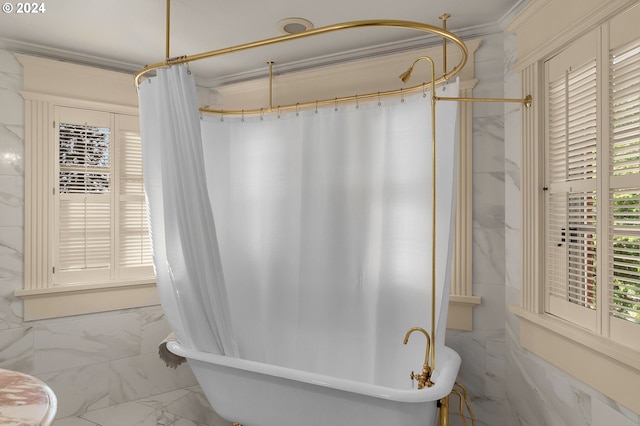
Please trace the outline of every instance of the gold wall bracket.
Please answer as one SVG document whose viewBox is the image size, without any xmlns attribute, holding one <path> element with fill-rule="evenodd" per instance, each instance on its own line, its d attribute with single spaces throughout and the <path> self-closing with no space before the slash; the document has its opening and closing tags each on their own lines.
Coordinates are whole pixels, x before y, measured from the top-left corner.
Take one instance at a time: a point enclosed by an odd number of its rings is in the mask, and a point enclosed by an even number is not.
<svg viewBox="0 0 640 426">
<path fill-rule="evenodd" d="M 528 95 L 524 98 L 479 98 L 457 97 L 436 97 L 436 101 L 448 101 L 471 102 L 482 102 L 505 103 L 522 103 L 525 107 L 529 108 L 532 104 L 533 99 L 531 95 Z"/>
</svg>

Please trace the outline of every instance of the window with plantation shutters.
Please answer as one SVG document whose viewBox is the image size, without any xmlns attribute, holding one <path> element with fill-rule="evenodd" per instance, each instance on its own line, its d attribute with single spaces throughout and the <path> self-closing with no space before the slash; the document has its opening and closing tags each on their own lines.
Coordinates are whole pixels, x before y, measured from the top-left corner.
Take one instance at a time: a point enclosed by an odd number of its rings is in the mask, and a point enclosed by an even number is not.
<svg viewBox="0 0 640 426">
<path fill-rule="evenodd" d="M 54 284 L 61 285 L 119 282 L 139 278 L 153 277 L 150 246 L 148 235 L 142 177 L 141 148 L 137 117 L 128 115 L 56 106 L 56 131 L 57 165 L 56 170 L 57 186 L 54 190 L 58 195 L 54 203 L 55 217 L 53 272 Z"/>
<path fill-rule="evenodd" d="M 596 9 L 575 9 L 576 14 L 567 14 L 564 2 L 550 2 L 542 9 L 533 12 L 521 29 L 516 30 L 519 42 L 523 38 L 526 48 L 518 53 L 524 60 L 520 62 L 523 94 L 533 93 L 534 104 L 522 113 L 521 170 L 521 304 L 509 308 L 518 317 L 522 347 L 635 413 L 640 413 L 637 385 L 640 381 L 640 24 L 640 2 L 611 3 L 601 0 Z M 547 23 L 561 15 L 568 24 L 551 29 Z"/>
<path fill-rule="evenodd" d="M 640 38 L 613 26 L 588 33 L 545 63 L 545 248 L 544 268 L 545 274 L 545 312 L 633 348 L 640 349 Z"/>
<path fill-rule="evenodd" d="M 138 97 L 129 74 L 18 54 L 23 67 L 24 128 L 24 286 L 14 292 L 20 300 L 24 320 L 28 321 L 157 305 L 159 301 L 152 264 L 143 183 L 141 151 L 138 118 Z"/>
</svg>

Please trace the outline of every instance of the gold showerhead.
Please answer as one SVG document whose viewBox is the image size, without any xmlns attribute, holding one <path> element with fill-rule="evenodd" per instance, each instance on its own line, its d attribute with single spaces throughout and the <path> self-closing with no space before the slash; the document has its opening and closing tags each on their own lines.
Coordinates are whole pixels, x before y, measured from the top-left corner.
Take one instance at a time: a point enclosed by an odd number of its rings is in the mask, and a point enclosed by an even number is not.
<svg viewBox="0 0 640 426">
<path fill-rule="evenodd" d="M 413 70 L 413 66 L 411 66 L 408 70 L 402 73 L 399 77 L 402 81 L 403 83 L 407 83 L 409 80 L 411 76 Z"/>
</svg>

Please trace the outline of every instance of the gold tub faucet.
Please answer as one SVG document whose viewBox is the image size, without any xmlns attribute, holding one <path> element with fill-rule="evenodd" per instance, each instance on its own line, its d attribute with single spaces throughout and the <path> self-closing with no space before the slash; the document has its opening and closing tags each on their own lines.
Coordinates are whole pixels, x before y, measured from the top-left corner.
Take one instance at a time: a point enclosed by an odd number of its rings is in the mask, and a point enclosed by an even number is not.
<svg viewBox="0 0 640 426">
<path fill-rule="evenodd" d="M 435 384 L 431 381 L 432 369 L 429 365 L 429 357 L 431 349 L 431 340 L 429 335 L 427 331 L 420 327 L 413 327 L 407 331 L 403 342 L 405 345 L 408 343 L 410 335 L 415 331 L 418 331 L 424 334 L 426 338 L 426 348 L 425 359 L 423 367 L 421 374 L 417 374 L 412 371 L 410 377 L 412 380 L 416 380 L 418 383 L 418 389 L 423 389 L 426 385 L 426 387 L 430 387 Z"/>
</svg>

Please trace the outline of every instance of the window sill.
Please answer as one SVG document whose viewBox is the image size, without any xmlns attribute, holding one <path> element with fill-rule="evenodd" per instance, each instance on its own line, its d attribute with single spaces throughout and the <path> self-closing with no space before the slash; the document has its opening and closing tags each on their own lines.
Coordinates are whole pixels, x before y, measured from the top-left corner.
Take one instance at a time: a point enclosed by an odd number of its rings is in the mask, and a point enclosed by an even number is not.
<svg viewBox="0 0 640 426">
<path fill-rule="evenodd" d="M 24 321 L 28 321 L 55 318 L 67 316 L 93 313 L 132 308 L 155 305 L 160 303 L 154 280 L 141 280 L 132 282 L 68 286 L 42 289 L 16 290 L 15 295 L 24 301 Z"/>
<path fill-rule="evenodd" d="M 471 331 L 473 323 L 473 308 L 481 303 L 481 298 L 478 296 L 472 296 L 450 295 L 447 323 L 447 328 L 451 329 L 467 331 Z"/>
<path fill-rule="evenodd" d="M 640 401 L 637 397 L 637 385 L 640 381 L 640 353 L 603 337 L 595 335 L 549 315 L 532 313 L 517 306 L 509 306 L 510 311 L 520 319 L 520 344 L 526 349 L 637 413 L 640 413 Z"/>
</svg>

